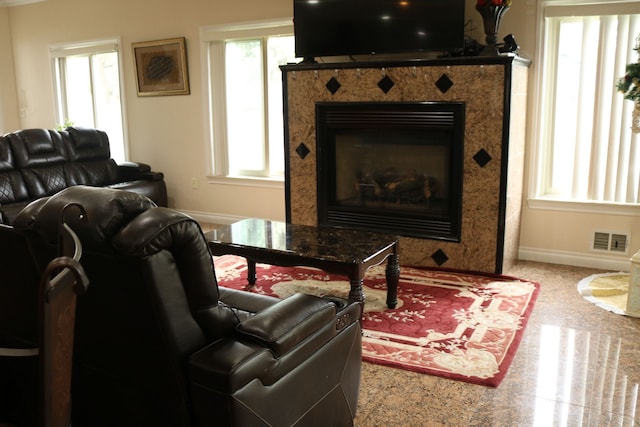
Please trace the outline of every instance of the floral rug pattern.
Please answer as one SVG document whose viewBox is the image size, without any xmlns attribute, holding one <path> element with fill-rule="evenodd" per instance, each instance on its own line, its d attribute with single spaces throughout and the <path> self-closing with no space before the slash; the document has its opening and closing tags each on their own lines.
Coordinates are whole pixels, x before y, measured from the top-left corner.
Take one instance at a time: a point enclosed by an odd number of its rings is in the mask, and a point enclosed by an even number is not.
<svg viewBox="0 0 640 427">
<path fill-rule="evenodd" d="M 363 319 L 363 360 L 388 366 L 489 386 L 497 387 L 503 379 L 516 351 L 539 290 L 537 283 L 505 276 L 407 267 L 402 267 L 398 293 L 398 303 L 395 309 L 387 309 L 385 301 L 386 297 L 385 264 L 368 269 L 363 290 L 366 298 Z M 317 269 L 308 267 L 282 267 L 257 264 L 257 282 L 252 292 L 284 298 L 298 292 L 320 295 L 331 295 L 347 298 L 350 286 L 346 277 L 329 274 Z M 246 261 L 242 258 L 228 255 L 214 258 L 218 285 L 238 289 L 246 289 Z"/>
</svg>

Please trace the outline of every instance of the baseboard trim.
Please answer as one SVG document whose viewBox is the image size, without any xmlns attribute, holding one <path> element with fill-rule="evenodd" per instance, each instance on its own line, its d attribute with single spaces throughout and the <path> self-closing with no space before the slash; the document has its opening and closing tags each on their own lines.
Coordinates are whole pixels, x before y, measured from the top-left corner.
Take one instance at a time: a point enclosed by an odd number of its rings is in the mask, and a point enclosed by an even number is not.
<svg viewBox="0 0 640 427">
<path fill-rule="evenodd" d="M 520 247 L 518 255 L 520 260 L 534 261 L 541 262 L 593 268 L 615 271 L 630 271 L 630 257 L 610 256 L 602 254 L 589 254 L 543 250 L 535 248 L 525 247 Z"/>
<path fill-rule="evenodd" d="M 217 224 L 226 225 L 231 224 L 245 218 L 236 216 L 220 214 L 214 214 L 203 212 L 183 210 L 179 211 L 191 217 L 197 221 L 203 223 Z"/>
</svg>

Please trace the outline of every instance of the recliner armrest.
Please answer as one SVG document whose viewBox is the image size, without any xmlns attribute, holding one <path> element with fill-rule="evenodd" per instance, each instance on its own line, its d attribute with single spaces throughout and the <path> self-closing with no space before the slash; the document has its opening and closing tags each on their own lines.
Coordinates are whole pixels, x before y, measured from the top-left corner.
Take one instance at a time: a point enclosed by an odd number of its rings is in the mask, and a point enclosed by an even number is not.
<svg viewBox="0 0 640 427">
<path fill-rule="evenodd" d="M 269 307 L 237 325 L 236 335 L 217 340 L 192 354 L 189 359 L 189 369 L 192 385 L 220 393 L 234 393 L 256 379 L 264 386 L 271 386 L 309 359 L 321 349 L 340 336 L 349 336 L 355 332 L 359 338 L 361 333 L 359 323 L 361 304 L 355 303 L 339 306 L 330 298 L 322 298 L 301 294 L 296 294 Z"/>
<path fill-rule="evenodd" d="M 259 342 L 272 350 L 276 357 L 285 353 L 309 336 L 329 323 L 335 322 L 336 306 L 332 301 L 325 299 L 305 294 L 296 294 L 258 313 L 254 316 L 239 323 L 236 327 L 237 332 L 242 336 Z"/>
<path fill-rule="evenodd" d="M 159 181 L 164 178 L 164 174 L 161 172 L 155 172 L 151 171 L 151 167 L 147 164 L 134 162 L 125 162 L 117 164 L 118 181 L 131 181 L 136 180 Z"/>
<path fill-rule="evenodd" d="M 151 169 L 150 165 L 145 164 L 136 162 L 126 161 L 127 162 L 118 163 L 117 165 L 119 169 L 128 170 L 132 170 L 138 173 L 146 172 L 150 172 L 152 170 Z"/>
</svg>

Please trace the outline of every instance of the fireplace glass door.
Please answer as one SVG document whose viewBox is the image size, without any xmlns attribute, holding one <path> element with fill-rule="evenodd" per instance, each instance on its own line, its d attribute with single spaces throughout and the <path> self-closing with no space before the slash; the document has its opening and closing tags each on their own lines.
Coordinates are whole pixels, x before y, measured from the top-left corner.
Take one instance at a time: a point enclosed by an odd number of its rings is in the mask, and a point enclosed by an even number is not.
<svg viewBox="0 0 640 427">
<path fill-rule="evenodd" d="M 461 198 L 464 103 L 340 103 L 336 104 L 317 104 L 318 146 L 318 216 L 320 225 L 340 226 L 394 233 L 399 235 L 459 241 Z"/>
</svg>

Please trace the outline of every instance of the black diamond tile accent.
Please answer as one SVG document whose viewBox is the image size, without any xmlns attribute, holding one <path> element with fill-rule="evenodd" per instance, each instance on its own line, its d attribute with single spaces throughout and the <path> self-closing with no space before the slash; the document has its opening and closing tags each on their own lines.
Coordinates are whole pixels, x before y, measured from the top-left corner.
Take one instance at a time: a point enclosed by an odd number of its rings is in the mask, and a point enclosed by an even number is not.
<svg viewBox="0 0 640 427">
<path fill-rule="evenodd" d="M 445 263 L 449 259 L 445 252 L 440 249 L 433 254 L 432 254 L 431 258 L 435 261 L 438 266 L 440 266 Z"/>
<path fill-rule="evenodd" d="M 385 75 L 378 83 L 378 86 L 385 94 L 389 92 L 395 85 L 394 81 L 388 76 Z"/>
<path fill-rule="evenodd" d="M 436 81 L 435 85 L 443 94 L 447 92 L 453 85 L 454 84 L 445 73 Z"/>
<path fill-rule="evenodd" d="M 485 167 L 492 159 L 488 152 L 483 149 L 482 149 L 476 153 L 473 157 L 473 158 L 481 168 Z"/>
<path fill-rule="evenodd" d="M 341 85 L 338 80 L 334 77 L 332 77 L 326 84 L 325 86 L 331 93 L 333 95 L 340 89 Z"/>
<path fill-rule="evenodd" d="M 301 159 L 304 159 L 310 152 L 310 151 L 306 145 L 303 142 L 299 144 L 295 151 L 299 155 Z"/>
</svg>

